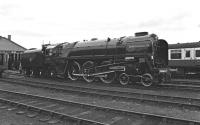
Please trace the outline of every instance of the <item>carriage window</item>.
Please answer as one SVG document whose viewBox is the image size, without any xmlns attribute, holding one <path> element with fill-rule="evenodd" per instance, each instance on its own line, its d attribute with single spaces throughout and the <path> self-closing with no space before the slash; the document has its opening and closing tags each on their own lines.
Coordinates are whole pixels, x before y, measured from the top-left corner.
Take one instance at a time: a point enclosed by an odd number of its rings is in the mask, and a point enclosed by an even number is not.
<svg viewBox="0 0 200 125">
<path fill-rule="evenodd" d="M 195 54 L 196 52 L 196 57 L 200 57 L 200 50 L 196 50 L 196 51 Z"/>
<path fill-rule="evenodd" d="M 186 50 L 185 57 L 188 58 L 190 57 L 190 50 Z"/>
<path fill-rule="evenodd" d="M 171 50 L 171 59 L 181 59 L 181 49 L 177 49 L 179 50 Z"/>
<path fill-rule="evenodd" d="M 4 54 L 0 54 L 0 65 L 3 65 Z"/>
</svg>

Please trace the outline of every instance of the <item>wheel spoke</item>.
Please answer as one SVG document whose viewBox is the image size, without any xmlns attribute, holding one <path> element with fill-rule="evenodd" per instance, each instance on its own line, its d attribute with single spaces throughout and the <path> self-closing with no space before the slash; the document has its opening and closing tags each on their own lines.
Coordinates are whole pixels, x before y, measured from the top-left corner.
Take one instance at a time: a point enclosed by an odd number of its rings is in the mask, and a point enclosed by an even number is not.
<svg viewBox="0 0 200 125">
<path fill-rule="evenodd" d="M 114 81 L 116 77 L 116 73 L 114 72 L 109 73 L 105 74 L 105 77 L 100 77 L 100 80 L 104 83 L 109 84 L 113 82 Z M 106 62 L 102 62 L 101 65 L 111 64 L 111 62 L 109 61 L 104 61 Z"/>
<path fill-rule="evenodd" d="M 83 78 L 85 81 L 90 83 L 94 81 L 95 77 L 93 76 L 88 76 L 93 73 L 94 63 L 95 62 L 89 61 L 88 61 L 84 63 L 82 67 L 83 77 Z"/>
<path fill-rule="evenodd" d="M 75 73 L 79 73 L 80 69 L 80 66 L 78 62 L 75 61 L 73 62 L 72 63 L 69 67 L 68 71 L 68 75 L 69 79 L 73 80 L 73 81 L 78 79 L 78 76 L 74 75 Z"/>
<path fill-rule="evenodd" d="M 143 75 L 141 79 L 141 81 L 142 85 L 147 87 L 152 85 L 153 83 L 153 78 L 151 74 L 147 73 Z"/>
<path fill-rule="evenodd" d="M 121 85 L 127 85 L 129 82 L 129 76 L 125 73 L 123 73 L 119 75 L 119 81 Z"/>
</svg>

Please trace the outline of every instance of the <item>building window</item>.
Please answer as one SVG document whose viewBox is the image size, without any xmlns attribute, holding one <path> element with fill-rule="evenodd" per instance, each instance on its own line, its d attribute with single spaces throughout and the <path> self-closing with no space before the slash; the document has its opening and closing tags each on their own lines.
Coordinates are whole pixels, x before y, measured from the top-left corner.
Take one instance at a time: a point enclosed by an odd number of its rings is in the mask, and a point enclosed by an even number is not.
<svg viewBox="0 0 200 125">
<path fill-rule="evenodd" d="M 190 50 L 186 50 L 185 57 L 188 58 L 189 58 L 191 54 L 190 53 L 191 51 Z"/>
<path fill-rule="evenodd" d="M 196 51 L 195 54 L 196 52 L 196 57 L 200 57 L 200 50 L 196 50 Z"/>
<path fill-rule="evenodd" d="M 3 65 L 4 59 L 4 54 L 0 54 L 0 65 Z"/>
<path fill-rule="evenodd" d="M 177 49 L 179 50 L 171 50 L 171 59 L 181 59 L 181 49 Z"/>
</svg>

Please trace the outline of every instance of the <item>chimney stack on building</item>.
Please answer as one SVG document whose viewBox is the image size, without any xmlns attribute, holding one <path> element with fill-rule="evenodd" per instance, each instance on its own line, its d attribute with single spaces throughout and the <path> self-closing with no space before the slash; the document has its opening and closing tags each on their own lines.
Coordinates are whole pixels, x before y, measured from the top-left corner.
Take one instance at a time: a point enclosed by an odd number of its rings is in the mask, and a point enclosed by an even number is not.
<svg viewBox="0 0 200 125">
<path fill-rule="evenodd" d="M 11 35 L 8 35 L 8 40 L 12 41 L 11 40 Z"/>
</svg>

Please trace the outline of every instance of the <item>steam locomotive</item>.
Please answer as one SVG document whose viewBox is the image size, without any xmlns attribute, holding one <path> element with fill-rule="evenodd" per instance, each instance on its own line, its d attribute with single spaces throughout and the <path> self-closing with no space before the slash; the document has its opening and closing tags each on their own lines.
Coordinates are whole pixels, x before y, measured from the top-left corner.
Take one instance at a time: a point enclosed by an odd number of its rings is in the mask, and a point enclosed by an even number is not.
<svg viewBox="0 0 200 125">
<path fill-rule="evenodd" d="M 58 44 L 51 44 L 42 45 L 42 49 L 29 50 L 25 51 L 22 56 L 21 65 L 23 70 L 27 75 L 42 76 L 47 76 L 51 77 L 58 76 L 66 77 L 72 80 L 77 80 L 83 78 L 87 82 L 92 82 L 96 79 L 98 79 L 104 83 L 108 84 L 117 81 L 122 85 L 126 85 L 131 82 L 136 82 L 140 83 L 144 86 L 152 86 L 150 85 L 161 83 L 165 81 L 168 74 L 168 43 L 162 39 L 158 39 L 157 35 L 153 34 L 148 34 L 148 32 L 140 32 L 135 34 L 135 36 L 123 37 L 113 39 L 109 38 L 103 40 L 99 40 L 94 38 L 89 41 L 76 42 L 68 43 L 69 42 Z"/>
</svg>

